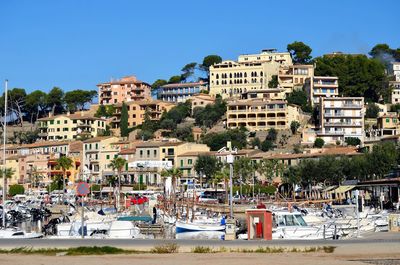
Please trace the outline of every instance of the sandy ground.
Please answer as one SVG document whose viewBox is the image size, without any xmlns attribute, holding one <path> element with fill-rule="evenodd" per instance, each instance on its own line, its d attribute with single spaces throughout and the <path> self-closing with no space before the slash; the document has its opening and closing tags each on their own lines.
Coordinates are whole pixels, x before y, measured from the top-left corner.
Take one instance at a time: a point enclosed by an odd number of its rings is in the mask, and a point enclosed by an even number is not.
<svg viewBox="0 0 400 265">
<path fill-rule="evenodd" d="M 49 264 L 66 265 L 84 264 L 87 265 L 122 265 L 129 264 L 152 265 L 176 265 L 183 264 L 194 265 L 217 264 L 226 264 L 233 265 L 252 264 L 250 265 L 265 264 L 284 265 L 288 264 L 305 265 L 319 264 L 330 265 L 362 265 L 371 264 L 359 260 L 362 259 L 370 259 L 366 256 L 340 256 L 332 254 L 320 254 L 316 253 L 308 254 L 293 253 L 283 254 L 266 254 L 244 253 L 228 253 L 206 254 L 198 254 L 181 253 L 177 254 L 147 254 L 104 256 L 77 256 L 73 257 L 65 256 L 57 257 L 53 256 L 29 255 L 0 255 L 0 265 L 45 265 Z M 400 254 L 396 259 L 388 262 L 390 263 L 371 263 L 374 264 L 387 264 L 393 265 L 400 264 Z M 387 259 L 390 257 L 377 255 L 373 257 L 376 259 Z"/>
</svg>

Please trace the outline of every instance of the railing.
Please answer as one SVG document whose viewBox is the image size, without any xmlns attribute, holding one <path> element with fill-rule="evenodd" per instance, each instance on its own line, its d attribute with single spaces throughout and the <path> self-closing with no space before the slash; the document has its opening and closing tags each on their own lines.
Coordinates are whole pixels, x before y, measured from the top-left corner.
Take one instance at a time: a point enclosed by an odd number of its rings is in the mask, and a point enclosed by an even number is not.
<svg viewBox="0 0 400 265">
<path fill-rule="evenodd" d="M 333 113 L 335 114 L 329 113 L 324 113 L 324 117 L 358 117 L 362 118 L 362 114 L 360 113 L 351 114 L 339 113 Z"/>
<path fill-rule="evenodd" d="M 356 122 L 352 123 L 346 122 L 333 122 L 335 123 L 329 122 L 325 122 L 324 125 L 327 126 L 362 126 L 362 123 Z"/>
</svg>

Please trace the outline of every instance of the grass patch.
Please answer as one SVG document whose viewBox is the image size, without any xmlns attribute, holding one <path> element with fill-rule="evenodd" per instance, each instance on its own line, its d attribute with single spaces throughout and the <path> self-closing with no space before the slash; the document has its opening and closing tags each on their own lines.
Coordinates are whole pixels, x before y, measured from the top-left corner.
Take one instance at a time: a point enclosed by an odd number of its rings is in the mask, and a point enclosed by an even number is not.
<svg viewBox="0 0 400 265">
<path fill-rule="evenodd" d="M 214 251 L 212 248 L 204 246 L 198 246 L 194 247 L 191 251 L 193 253 L 211 253 L 220 252 L 218 251 Z"/>
<path fill-rule="evenodd" d="M 315 247 L 297 248 L 295 247 L 291 248 L 271 247 L 262 247 L 260 246 L 256 249 L 231 249 L 230 252 L 251 253 L 303 253 L 309 253 L 318 252 L 333 253 L 336 247 L 332 246 Z"/>
<path fill-rule="evenodd" d="M 150 251 L 150 253 L 160 254 L 177 253 L 179 249 L 179 247 L 177 244 L 173 243 L 169 243 L 167 244 L 161 245 L 153 247 Z"/>
<path fill-rule="evenodd" d="M 104 255 L 121 254 L 125 254 L 144 253 L 139 251 L 133 250 L 126 250 L 118 248 L 107 246 L 100 247 L 95 246 L 91 247 L 80 247 L 64 249 L 56 248 L 43 248 L 35 249 L 27 247 L 21 247 L 8 250 L 0 249 L 0 254 L 30 254 L 51 255 L 49 256 L 55 255 L 58 253 L 64 253 L 64 255 L 74 256 L 75 255 Z"/>
<path fill-rule="evenodd" d="M 323 249 L 325 253 L 333 253 L 335 251 L 336 247 L 334 246 L 324 246 Z"/>
</svg>

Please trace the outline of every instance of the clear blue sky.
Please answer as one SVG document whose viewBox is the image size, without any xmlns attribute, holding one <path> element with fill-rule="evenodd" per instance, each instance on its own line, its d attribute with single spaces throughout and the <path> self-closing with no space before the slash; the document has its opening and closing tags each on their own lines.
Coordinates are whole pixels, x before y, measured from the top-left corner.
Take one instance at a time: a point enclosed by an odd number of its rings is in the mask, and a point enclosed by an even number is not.
<svg viewBox="0 0 400 265">
<path fill-rule="evenodd" d="M 400 33 L 399 20 L 400 0 L 388 1 L 353 0 L 329 1 L 306 0 L 298 1 L 277 1 L 255 0 L 240 1 L 226 0 L 177 1 L 91 0 L 36 0 L 14 1 L 0 0 L 0 80 L 10 79 L 10 87 L 22 87 L 30 91 L 37 89 L 47 91 L 55 85 L 67 90 L 76 89 L 96 89 L 96 84 L 117 77 L 134 74 L 141 80 L 151 83 L 158 78 L 166 79 L 175 74 L 179 74 L 183 65 L 193 61 L 200 62 L 205 55 L 218 54 L 225 59 L 236 59 L 239 54 L 257 52 L 264 48 L 276 48 L 283 51 L 288 43 L 298 40 L 304 42 L 313 48 L 313 57 L 327 52 L 338 51 L 353 53 L 366 53 L 377 43 L 387 43 L 393 48 L 400 47 Z"/>
</svg>

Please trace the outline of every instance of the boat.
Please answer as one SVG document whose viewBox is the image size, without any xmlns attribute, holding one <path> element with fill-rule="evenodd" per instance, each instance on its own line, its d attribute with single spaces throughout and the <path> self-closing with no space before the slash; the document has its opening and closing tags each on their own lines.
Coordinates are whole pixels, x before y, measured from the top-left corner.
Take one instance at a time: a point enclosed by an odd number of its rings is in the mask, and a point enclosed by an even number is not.
<svg viewBox="0 0 400 265">
<path fill-rule="evenodd" d="M 32 232 L 33 233 L 28 233 L 18 228 L 14 227 L 15 228 L 11 228 L 1 229 L 0 232 L 0 238 L 5 239 L 27 239 L 42 238 L 44 234 L 40 233 Z"/>
<path fill-rule="evenodd" d="M 176 239 L 191 240 L 211 240 L 209 239 L 218 240 L 223 240 L 225 236 L 225 232 L 223 231 L 197 231 L 195 232 L 189 232 L 177 233 L 175 236 Z"/>
<path fill-rule="evenodd" d="M 177 221 L 176 224 L 176 233 L 190 232 L 199 231 L 224 231 L 225 229 L 225 225 L 220 222 L 211 223 L 193 222 L 189 222 Z"/>
<path fill-rule="evenodd" d="M 286 211 L 282 211 L 280 212 L 274 212 L 274 219 L 273 221 L 274 225 L 272 231 L 272 238 L 275 239 L 311 240 L 318 239 L 329 239 L 338 238 L 339 233 L 335 233 L 335 229 L 329 225 L 315 226 L 309 226 L 306 222 L 303 217 L 300 213 L 293 213 Z"/>
</svg>

